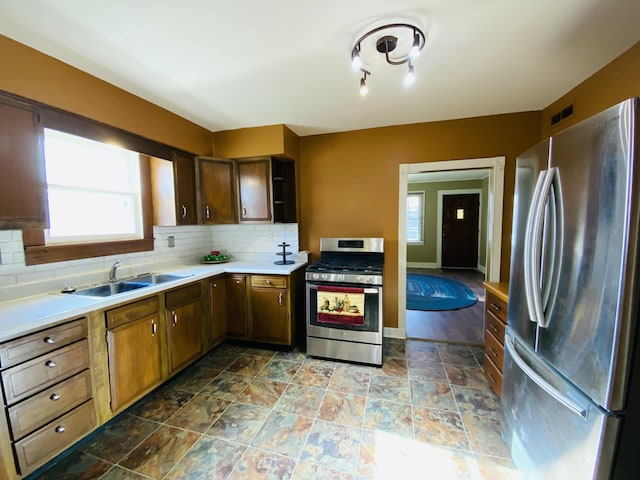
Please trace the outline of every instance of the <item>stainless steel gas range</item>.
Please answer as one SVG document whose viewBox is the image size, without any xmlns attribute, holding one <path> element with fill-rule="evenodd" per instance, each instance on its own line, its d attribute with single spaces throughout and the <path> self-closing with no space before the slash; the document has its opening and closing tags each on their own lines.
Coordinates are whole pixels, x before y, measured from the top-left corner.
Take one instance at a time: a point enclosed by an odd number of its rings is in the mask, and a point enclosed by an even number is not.
<svg viewBox="0 0 640 480">
<path fill-rule="evenodd" d="M 320 260 L 307 266 L 306 275 L 307 321 L 307 354 L 313 356 L 378 365 L 382 365 L 383 318 L 382 296 L 384 256 L 384 240 L 380 238 L 322 238 L 320 242 Z"/>
</svg>

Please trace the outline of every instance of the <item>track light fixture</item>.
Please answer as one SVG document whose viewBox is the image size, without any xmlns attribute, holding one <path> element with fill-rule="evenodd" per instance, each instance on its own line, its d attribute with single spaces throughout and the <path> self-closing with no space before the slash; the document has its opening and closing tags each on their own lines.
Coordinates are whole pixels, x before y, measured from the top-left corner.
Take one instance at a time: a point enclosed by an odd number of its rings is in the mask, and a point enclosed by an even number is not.
<svg viewBox="0 0 640 480">
<path fill-rule="evenodd" d="M 413 63 L 425 46 L 426 38 L 422 30 L 414 25 L 403 23 L 394 23 L 381 26 L 367 32 L 356 41 L 351 52 L 352 68 L 364 74 L 360 80 L 360 93 L 364 96 L 368 91 L 365 78 L 372 75 L 365 67 L 367 48 L 373 49 L 374 44 L 377 52 L 384 55 L 386 62 L 391 65 L 399 65 L 408 64 L 408 71 L 402 83 L 407 87 L 415 82 L 415 69 Z M 381 34 L 374 42 L 371 37 Z"/>
</svg>

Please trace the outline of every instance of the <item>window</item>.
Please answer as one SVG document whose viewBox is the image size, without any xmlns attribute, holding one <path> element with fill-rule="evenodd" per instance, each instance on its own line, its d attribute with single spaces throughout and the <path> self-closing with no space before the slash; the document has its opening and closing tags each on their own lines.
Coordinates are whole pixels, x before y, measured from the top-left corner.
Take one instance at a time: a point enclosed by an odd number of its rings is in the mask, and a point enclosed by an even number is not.
<svg viewBox="0 0 640 480">
<path fill-rule="evenodd" d="M 45 243 L 49 245 L 72 244 L 141 239 L 143 235 L 140 166 L 139 153 L 115 146 L 46 128 L 44 132 L 44 144 L 50 229 L 45 231 Z"/>
<path fill-rule="evenodd" d="M 407 226 L 406 231 L 406 240 L 407 244 L 423 244 L 424 240 L 424 192 L 409 192 L 407 196 L 407 217 L 406 222 Z"/>
</svg>

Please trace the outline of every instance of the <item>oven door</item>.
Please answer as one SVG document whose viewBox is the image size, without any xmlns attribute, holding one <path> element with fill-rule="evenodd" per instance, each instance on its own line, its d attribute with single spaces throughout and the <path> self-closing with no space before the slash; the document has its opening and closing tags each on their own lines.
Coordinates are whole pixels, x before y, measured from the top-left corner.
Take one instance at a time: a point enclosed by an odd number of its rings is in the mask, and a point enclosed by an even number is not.
<svg viewBox="0 0 640 480">
<path fill-rule="evenodd" d="M 382 286 L 369 286 L 339 283 L 323 283 L 307 282 L 307 336 L 323 338 L 366 343 L 381 344 L 383 335 L 382 312 Z M 337 289 L 345 289 L 362 288 L 364 295 L 364 320 L 362 324 L 341 323 L 327 322 L 322 319 L 323 315 L 319 314 L 318 299 L 325 292 L 319 292 L 319 287 L 337 287 Z"/>
</svg>

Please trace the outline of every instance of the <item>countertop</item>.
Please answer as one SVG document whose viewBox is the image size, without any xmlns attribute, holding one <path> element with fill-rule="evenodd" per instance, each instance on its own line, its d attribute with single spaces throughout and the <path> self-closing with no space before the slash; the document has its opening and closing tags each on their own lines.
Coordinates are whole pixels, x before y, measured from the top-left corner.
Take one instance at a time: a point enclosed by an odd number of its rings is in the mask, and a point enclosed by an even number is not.
<svg viewBox="0 0 640 480">
<path fill-rule="evenodd" d="M 509 286 L 509 282 L 484 282 L 483 285 L 484 287 L 503 301 L 508 303 Z"/>
<path fill-rule="evenodd" d="M 130 302 L 142 297 L 154 294 L 213 276 L 225 273 L 270 274 L 288 275 L 305 266 L 306 262 L 298 262 L 288 265 L 276 265 L 271 261 L 231 261 L 221 264 L 203 264 L 180 266 L 156 271 L 152 273 L 168 273 L 186 276 L 178 280 L 151 286 L 103 298 L 78 296 L 56 292 L 28 297 L 0 303 L 0 342 L 40 330 L 91 312 L 108 308 L 114 305 Z"/>
</svg>

